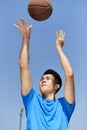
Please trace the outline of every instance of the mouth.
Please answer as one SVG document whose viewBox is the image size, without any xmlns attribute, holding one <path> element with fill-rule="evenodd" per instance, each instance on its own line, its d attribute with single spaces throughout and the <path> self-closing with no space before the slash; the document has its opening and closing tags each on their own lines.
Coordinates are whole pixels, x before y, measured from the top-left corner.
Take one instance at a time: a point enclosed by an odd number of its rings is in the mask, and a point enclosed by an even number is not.
<svg viewBox="0 0 87 130">
<path fill-rule="evenodd" d="M 41 87 L 43 87 L 48 86 L 46 84 L 42 84 Z"/>
</svg>

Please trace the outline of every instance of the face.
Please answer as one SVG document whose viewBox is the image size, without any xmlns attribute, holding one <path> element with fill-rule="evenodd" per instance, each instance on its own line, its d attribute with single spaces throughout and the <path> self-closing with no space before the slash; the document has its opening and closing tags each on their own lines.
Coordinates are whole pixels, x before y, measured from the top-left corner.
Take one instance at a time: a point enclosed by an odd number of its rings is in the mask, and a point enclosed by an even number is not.
<svg viewBox="0 0 87 130">
<path fill-rule="evenodd" d="M 47 75 L 43 75 L 41 78 L 40 83 L 40 92 L 43 94 L 41 95 L 53 94 L 54 92 L 54 77 L 50 74 L 45 74 Z"/>
</svg>

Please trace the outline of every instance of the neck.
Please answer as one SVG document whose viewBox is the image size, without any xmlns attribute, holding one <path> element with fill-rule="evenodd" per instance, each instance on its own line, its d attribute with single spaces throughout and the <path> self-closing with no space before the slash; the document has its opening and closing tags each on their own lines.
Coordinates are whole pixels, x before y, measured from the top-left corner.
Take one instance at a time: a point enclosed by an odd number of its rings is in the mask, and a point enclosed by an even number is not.
<svg viewBox="0 0 87 130">
<path fill-rule="evenodd" d="M 54 100 L 55 98 L 54 94 L 50 94 L 48 95 L 43 95 L 43 98 L 50 100 Z"/>
</svg>

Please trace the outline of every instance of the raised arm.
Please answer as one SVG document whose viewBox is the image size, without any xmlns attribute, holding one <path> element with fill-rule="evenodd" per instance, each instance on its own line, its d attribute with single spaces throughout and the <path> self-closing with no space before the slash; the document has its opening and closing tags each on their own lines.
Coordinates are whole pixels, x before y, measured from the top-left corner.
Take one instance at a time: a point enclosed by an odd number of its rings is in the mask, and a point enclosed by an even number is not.
<svg viewBox="0 0 87 130">
<path fill-rule="evenodd" d="M 30 58 L 29 47 L 30 36 L 32 25 L 28 26 L 28 25 L 24 19 L 22 17 L 19 22 L 17 19 L 16 22 L 18 23 L 13 25 L 19 30 L 21 34 L 23 39 L 22 40 L 22 45 L 20 55 L 19 61 L 20 69 L 20 75 L 21 85 L 21 89 L 22 95 L 25 95 L 31 90 L 32 86 L 32 79 L 31 78 L 30 71 L 29 67 L 28 62 Z"/>
<path fill-rule="evenodd" d="M 64 45 L 64 41 L 65 33 L 62 31 L 58 31 L 60 32 L 56 32 L 56 45 L 57 51 L 59 55 L 60 61 L 65 75 L 65 79 L 64 90 L 64 96 L 68 103 L 72 104 L 74 102 L 75 94 L 74 78 L 74 74 L 70 63 L 67 57 L 64 53 L 62 49 L 63 45 Z"/>
</svg>

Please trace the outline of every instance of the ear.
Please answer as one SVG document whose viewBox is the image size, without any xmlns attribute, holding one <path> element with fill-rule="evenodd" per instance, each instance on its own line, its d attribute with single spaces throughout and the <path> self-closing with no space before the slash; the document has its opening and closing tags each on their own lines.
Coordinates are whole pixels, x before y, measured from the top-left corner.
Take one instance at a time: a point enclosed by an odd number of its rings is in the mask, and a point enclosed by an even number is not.
<svg viewBox="0 0 87 130">
<path fill-rule="evenodd" d="M 55 88 L 55 93 L 60 87 L 60 85 L 58 84 L 56 84 L 54 88 Z"/>
</svg>

